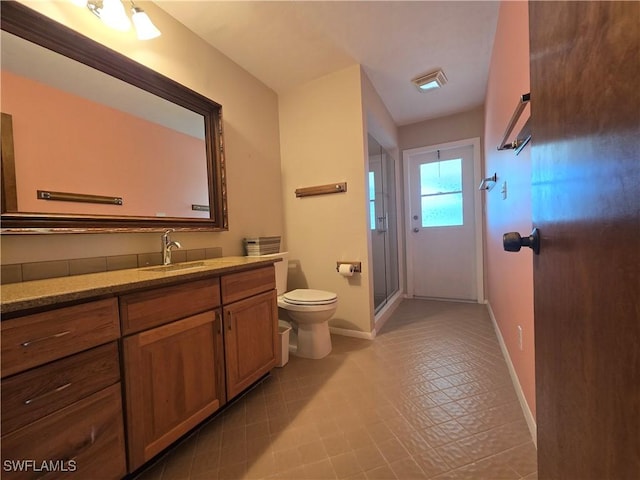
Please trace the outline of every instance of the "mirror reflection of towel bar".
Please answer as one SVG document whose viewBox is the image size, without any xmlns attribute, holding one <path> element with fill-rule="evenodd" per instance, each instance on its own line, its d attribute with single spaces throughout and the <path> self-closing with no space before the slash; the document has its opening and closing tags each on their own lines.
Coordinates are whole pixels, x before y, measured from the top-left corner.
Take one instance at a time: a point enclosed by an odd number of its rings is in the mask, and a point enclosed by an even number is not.
<svg viewBox="0 0 640 480">
<path fill-rule="evenodd" d="M 99 195 L 83 194 L 64 192 L 60 192 L 37 190 L 37 198 L 42 200 L 59 201 L 90 203 L 100 204 L 123 205 L 123 201 L 122 197 L 103 196 Z"/>
</svg>

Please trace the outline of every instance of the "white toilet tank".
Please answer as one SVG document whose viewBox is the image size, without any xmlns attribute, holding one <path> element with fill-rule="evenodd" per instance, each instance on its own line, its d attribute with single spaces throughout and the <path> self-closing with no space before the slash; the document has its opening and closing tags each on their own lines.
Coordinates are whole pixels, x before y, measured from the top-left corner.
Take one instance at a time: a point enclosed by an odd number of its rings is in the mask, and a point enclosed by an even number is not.
<svg viewBox="0 0 640 480">
<path fill-rule="evenodd" d="M 276 284 L 277 294 L 282 295 L 287 292 L 288 261 L 288 252 L 283 252 L 275 254 L 262 255 L 261 258 L 280 258 L 283 260 L 274 263 L 275 270 Z"/>
</svg>

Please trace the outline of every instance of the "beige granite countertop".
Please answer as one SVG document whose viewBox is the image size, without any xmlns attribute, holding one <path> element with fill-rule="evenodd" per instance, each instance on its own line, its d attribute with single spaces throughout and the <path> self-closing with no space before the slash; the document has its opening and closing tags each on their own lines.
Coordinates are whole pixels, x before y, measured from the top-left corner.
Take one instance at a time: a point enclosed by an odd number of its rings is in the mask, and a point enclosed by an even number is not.
<svg viewBox="0 0 640 480">
<path fill-rule="evenodd" d="M 216 274 L 224 274 L 273 263 L 279 259 L 259 257 L 239 257 L 225 257 L 174 264 L 171 268 L 185 265 L 193 268 L 158 271 L 162 266 L 155 266 L 63 277 L 2 285 L 0 292 L 0 313 L 7 313 L 107 295 L 113 295 L 139 288 L 160 286 L 182 280 L 194 280 Z"/>
</svg>

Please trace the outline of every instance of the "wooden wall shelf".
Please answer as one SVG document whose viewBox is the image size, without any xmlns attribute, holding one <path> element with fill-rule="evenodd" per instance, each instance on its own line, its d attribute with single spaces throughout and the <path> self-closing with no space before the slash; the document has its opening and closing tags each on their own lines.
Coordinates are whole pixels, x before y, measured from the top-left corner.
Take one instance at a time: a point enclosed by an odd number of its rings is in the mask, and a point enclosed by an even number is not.
<svg viewBox="0 0 640 480">
<path fill-rule="evenodd" d="M 301 188 L 295 190 L 296 197 L 302 197 L 320 195 L 338 193 L 342 193 L 347 191 L 347 182 L 342 182 L 340 183 L 335 183 L 323 185 Z"/>
</svg>

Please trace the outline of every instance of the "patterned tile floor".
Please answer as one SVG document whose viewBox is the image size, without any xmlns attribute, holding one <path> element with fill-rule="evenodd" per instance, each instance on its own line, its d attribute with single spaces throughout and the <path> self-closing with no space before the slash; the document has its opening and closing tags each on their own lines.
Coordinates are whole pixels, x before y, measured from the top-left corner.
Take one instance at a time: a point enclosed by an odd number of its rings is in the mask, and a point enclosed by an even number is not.
<svg viewBox="0 0 640 480">
<path fill-rule="evenodd" d="M 177 445 L 138 476 L 139 480 L 292 479 L 477 479 L 537 479 L 536 453 L 486 309 L 483 305 L 419 300 L 405 300 L 373 341 L 333 335 L 333 351 L 327 358 L 315 361 L 292 357 L 284 368 L 275 370 L 265 381 Z"/>
</svg>

